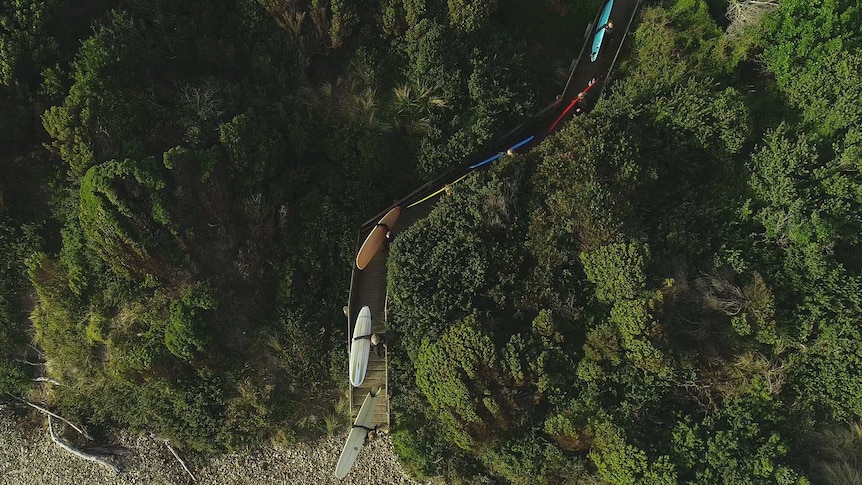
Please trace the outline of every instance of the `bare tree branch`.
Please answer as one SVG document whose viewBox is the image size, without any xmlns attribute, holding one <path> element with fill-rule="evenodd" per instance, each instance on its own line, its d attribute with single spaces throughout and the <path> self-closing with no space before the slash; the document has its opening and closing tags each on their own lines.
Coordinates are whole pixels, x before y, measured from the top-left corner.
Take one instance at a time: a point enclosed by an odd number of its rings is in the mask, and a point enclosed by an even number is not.
<svg viewBox="0 0 862 485">
<path fill-rule="evenodd" d="M 192 481 L 196 481 L 196 478 L 179 455 L 175 450 L 169 443 L 167 440 L 164 440 L 164 444 L 173 455 L 180 464 L 187 474 L 191 477 Z"/>
<path fill-rule="evenodd" d="M 42 350 L 31 344 L 28 344 L 28 348 L 29 347 L 37 353 L 37 355 L 43 358 L 44 358 L 44 353 Z"/>
<path fill-rule="evenodd" d="M 53 412 L 48 415 L 49 432 L 51 439 L 59 446 L 65 450 L 83 459 L 97 463 L 111 470 L 115 473 L 119 473 L 119 469 L 115 466 L 105 460 L 95 456 L 84 453 L 72 447 L 63 441 L 57 436 L 53 426 Z"/>
<path fill-rule="evenodd" d="M 65 423 L 74 429 L 79 433 L 89 440 L 93 441 L 93 439 L 87 432 L 80 428 L 76 426 L 67 420 L 56 414 L 44 408 L 25 400 L 18 397 L 10 393 L 7 393 L 8 395 L 21 402 L 51 417 L 57 418 Z"/>
</svg>

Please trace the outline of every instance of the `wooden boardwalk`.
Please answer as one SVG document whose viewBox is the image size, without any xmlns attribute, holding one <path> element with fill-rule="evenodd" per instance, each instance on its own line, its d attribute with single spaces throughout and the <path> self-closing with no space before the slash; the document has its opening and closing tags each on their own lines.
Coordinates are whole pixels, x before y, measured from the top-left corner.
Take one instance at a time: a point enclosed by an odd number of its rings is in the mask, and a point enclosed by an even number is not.
<svg viewBox="0 0 862 485">
<path fill-rule="evenodd" d="M 347 316 L 348 320 L 348 353 L 350 346 L 356 317 L 363 306 L 367 306 L 371 309 L 372 323 L 372 333 L 386 333 L 385 307 L 386 297 L 386 253 L 381 250 L 363 270 L 359 270 L 354 266 Z M 365 380 L 360 387 L 353 387 L 351 391 L 351 416 L 355 417 L 369 391 L 381 387 L 388 399 L 378 400 L 377 409 L 374 410 L 374 424 L 389 424 L 389 415 L 387 367 L 387 357 L 385 353 L 381 358 L 373 349 L 370 354 Z M 369 231 L 360 231 L 359 238 L 359 243 L 363 242 Z"/>
<path fill-rule="evenodd" d="M 555 102 L 513 130 L 469 157 L 450 172 L 427 183 L 365 223 L 359 231 L 356 247 L 357 251 L 378 220 L 393 207 L 401 204 L 403 212 L 392 230 L 395 235 L 409 227 L 418 220 L 428 215 L 442 194 L 431 198 L 412 208 L 406 208 L 410 203 L 421 199 L 473 170 L 475 163 L 494 153 L 499 153 L 529 135 L 532 140 L 517 151 L 524 152 L 536 145 L 549 133 L 548 126 L 554 126 L 566 113 L 558 115 L 577 95 L 577 93 L 593 83 L 597 83 L 596 89 L 590 89 L 585 100 L 584 112 L 589 111 L 598 100 L 630 29 L 641 0 L 617 0 L 612 15 L 612 19 L 626 26 L 620 34 L 609 36 L 597 62 L 581 62 L 589 51 L 593 35 L 587 37 L 578 57 L 573 63 L 572 70 L 563 92 Z M 372 313 L 372 333 L 385 333 L 387 329 L 387 267 L 388 251 L 382 249 L 362 271 L 353 266 L 347 314 L 348 337 L 347 347 L 349 352 L 356 317 L 363 306 L 368 306 Z M 365 379 L 362 385 L 351 389 L 350 401 L 351 415 L 355 418 L 365 398 L 372 389 L 382 388 L 385 398 L 378 401 L 371 426 L 390 423 L 389 404 L 390 391 L 388 380 L 388 354 L 378 356 L 373 350 L 370 355 Z M 598 12 L 592 26 L 599 18 Z"/>
<path fill-rule="evenodd" d="M 348 353 L 357 315 L 363 306 L 369 306 L 372 317 L 372 333 L 385 333 L 387 329 L 387 275 L 386 264 L 389 252 L 385 249 L 378 252 L 364 270 L 358 270 L 354 264 L 347 315 L 348 319 Z M 389 424 L 388 352 L 379 357 L 373 350 L 370 355 L 365 380 L 361 386 L 352 388 L 350 398 L 351 416 L 355 418 L 368 392 L 379 387 L 385 391 L 386 399 L 380 400 L 374 412 L 374 424 Z M 397 236 L 400 230 L 407 228 L 417 220 L 427 216 L 438 198 L 434 198 L 414 208 L 404 209 L 399 220 L 393 228 L 393 233 Z M 375 222 L 364 224 L 358 235 L 357 250 L 374 226 Z"/>
</svg>

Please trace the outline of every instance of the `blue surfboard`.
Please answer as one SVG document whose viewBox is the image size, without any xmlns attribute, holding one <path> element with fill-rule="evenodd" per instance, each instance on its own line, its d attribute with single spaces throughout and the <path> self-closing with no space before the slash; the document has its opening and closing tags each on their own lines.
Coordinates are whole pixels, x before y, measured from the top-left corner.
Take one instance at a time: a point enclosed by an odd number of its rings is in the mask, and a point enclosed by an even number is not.
<svg viewBox="0 0 862 485">
<path fill-rule="evenodd" d="M 600 14 L 590 56 L 591 62 L 595 62 L 598 56 L 604 37 L 607 25 L 613 5 L 613 0 L 608 0 L 604 6 Z"/>
<path fill-rule="evenodd" d="M 496 160 L 501 157 L 502 153 L 498 153 L 483 161 L 473 165 L 468 168 L 474 169 L 487 164 Z M 517 143 L 509 148 L 508 150 L 515 150 L 519 148 L 533 140 L 536 137 L 533 135 Z"/>
</svg>

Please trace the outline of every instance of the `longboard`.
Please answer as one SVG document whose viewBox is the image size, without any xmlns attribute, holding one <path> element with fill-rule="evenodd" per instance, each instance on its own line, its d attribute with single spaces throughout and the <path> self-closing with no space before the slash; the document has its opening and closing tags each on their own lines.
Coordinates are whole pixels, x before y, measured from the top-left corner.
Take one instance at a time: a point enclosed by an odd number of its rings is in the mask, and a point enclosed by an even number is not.
<svg viewBox="0 0 862 485">
<path fill-rule="evenodd" d="M 376 225 L 369 234 L 361 246 L 356 258 L 356 265 L 358 269 L 363 270 L 381 248 L 385 239 L 387 229 L 392 230 L 401 212 L 401 206 L 396 206 L 387 213 Z"/>
<path fill-rule="evenodd" d="M 436 196 L 450 188 L 453 185 L 467 177 L 472 172 L 469 172 L 450 183 L 446 184 L 438 190 L 423 198 L 407 206 L 407 208 L 411 208 L 428 200 Z M 502 155 L 502 153 L 497 153 L 480 162 L 469 167 L 471 170 L 487 164 L 499 159 Z M 531 136 L 512 146 L 508 149 L 513 151 L 528 143 L 533 140 L 536 136 Z"/>
<path fill-rule="evenodd" d="M 365 379 L 370 350 L 370 340 L 369 335 L 371 334 L 372 320 L 370 309 L 368 306 L 363 306 L 358 315 L 354 330 L 350 349 L 349 366 L 349 376 L 351 384 L 355 387 L 359 387 Z"/>
<path fill-rule="evenodd" d="M 607 23 L 609 21 L 610 15 L 613 5 L 613 0 L 608 0 L 600 14 L 590 56 L 591 62 L 595 62 L 598 56 L 602 44 L 606 29 Z"/>
<path fill-rule="evenodd" d="M 470 166 L 470 169 L 474 169 L 492 162 L 496 160 L 502 156 L 505 152 L 500 152 L 490 157 L 485 160 L 474 165 Z M 523 140 L 508 148 L 507 153 L 509 149 L 513 151 L 519 148 L 533 140 L 536 137 L 533 135 Z"/>
<path fill-rule="evenodd" d="M 468 172 L 468 173 L 460 177 L 454 181 L 448 184 L 445 184 L 443 187 L 429 195 L 419 200 L 408 205 L 407 208 L 411 208 L 436 196 L 445 191 L 453 185 L 460 181 L 469 175 L 472 172 Z"/>
<path fill-rule="evenodd" d="M 379 388 L 374 391 L 370 391 L 363 402 L 340 456 L 336 467 L 335 474 L 336 478 L 341 479 L 345 478 L 351 469 L 369 431 L 363 427 L 372 428 L 373 409 L 377 400 L 385 393 Z"/>
<path fill-rule="evenodd" d="M 553 131 L 563 118 L 568 114 L 570 110 L 578 104 L 580 100 L 577 96 L 570 103 L 567 108 L 563 111 L 550 127 L 548 131 L 549 133 Z M 599 78 L 594 78 L 582 92 L 585 94 L 596 85 L 601 77 L 597 77 Z"/>
</svg>

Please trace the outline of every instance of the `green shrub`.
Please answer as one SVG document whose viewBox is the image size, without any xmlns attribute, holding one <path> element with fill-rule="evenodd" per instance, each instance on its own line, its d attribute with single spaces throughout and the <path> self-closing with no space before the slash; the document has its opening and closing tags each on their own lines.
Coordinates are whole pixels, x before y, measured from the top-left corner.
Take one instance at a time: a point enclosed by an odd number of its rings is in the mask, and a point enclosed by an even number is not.
<svg viewBox="0 0 862 485">
<path fill-rule="evenodd" d="M 498 0 L 448 0 L 448 6 L 450 23 L 460 30 L 466 32 L 471 32 L 484 26 L 487 22 L 487 17 L 497 9 L 498 5 Z"/>
<path fill-rule="evenodd" d="M 170 303 L 170 320 L 165 332 L 165 345 L 176 356 L 189 361 L 199 352 L 204 352 L 207 345 L 207 319 L 211 314 L 206 311 L 215 310 L 217 303 L 210 288 L 203 283 L 185 288 L 180 299 Z"/>
<path fill-rule="evenodd" d="M 649 257 L 649 246 L 635 242 L 626 244 L 613 244 L 597 248 L 587 253 L 582 253 L 581 258 L 585 272 L 590 281 L 596 285 L 596 297 L 601 301 L 610 302 L 623 299 L 632 299 L 646 287 L 645 262 Z"/>
<path fill-rule="evenodd" d="M 474 317 L 467 317 L 463 322 L 453 325 L 438 340 L 423 342 L 416 360 L 416 382 L 441 420 L 453 442 L 465 450 L 474 450 L 484 442 L 493 439 L 495 426 L 505 429 L 507 419 L 500 406 L 498 390 L 502 380 L 501 370 L 498 366 L 498 356 L 490 337 L 481 330 Z"/>
<path fill-rule="evenodd" d="M 624 485 L 633 485 L 639 483 L 662 484 L 670 485 L 678 483 L 677 473 L 674 466 L 666 455 L 651 460 L 644 451 L 627 443 L 625 431 L 609 423 L 603 423 L 595 428 L 596 435 L 593 449 L 589 455 L 602 479 L 609 483 Z"/>
</svg>

